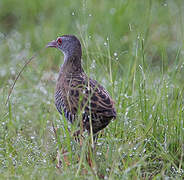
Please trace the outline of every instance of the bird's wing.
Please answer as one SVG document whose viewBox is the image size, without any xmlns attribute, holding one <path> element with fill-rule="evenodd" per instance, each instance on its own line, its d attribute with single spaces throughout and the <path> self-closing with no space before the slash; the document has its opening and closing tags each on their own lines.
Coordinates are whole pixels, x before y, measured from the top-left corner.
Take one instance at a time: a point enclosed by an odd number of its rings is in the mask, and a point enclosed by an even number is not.
<svg viewBox="0 0 184 180">
<path fill-rule="evenodd" d="M 82 77 L 77 77 L 73 79 L 72 80 L 70 85 L 69 83 L 68 94 L 68 101 L 70 104 L 70 110 L 75 113 L 80 110 L 84 111 L 86 113 L 90 114 L 95 114 L 99 116 L 110 118 L 114 118 L 116 117 L 116 113 L 113 100 L 111 98 L 108 93 L 97 81 L 87 78 L 87 76 L 80 76 Z"/>
</svg>

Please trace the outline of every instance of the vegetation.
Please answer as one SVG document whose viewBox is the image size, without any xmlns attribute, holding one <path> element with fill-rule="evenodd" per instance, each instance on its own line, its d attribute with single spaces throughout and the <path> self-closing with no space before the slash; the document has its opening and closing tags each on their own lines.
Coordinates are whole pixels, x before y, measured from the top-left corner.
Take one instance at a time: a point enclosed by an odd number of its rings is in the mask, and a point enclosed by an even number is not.
<svg viewBox="0 0 184 180">
<path fill-rule="evenodd" d="M 184 179 L 184 173 L 184 77 L 184 60 L 183 56 L 184 48 L 183 44 L 184 38 L 184 2 L 180 0 L 116 0 L 112 1 L 82 0 L 77 1 L 71 0 L 46 0 L 42 1 L 34 0 L 0 0 L 0 7 L 0 125 L 0 179 L 111 179 Z M 115 101 L 118 117 L 103 131 L 99 135 L 95 151 L 91 155 L 93 162 L 93 169 L 90 168 L 85 158 L 89 147 L 90 138 L 86 138 L 81 146 L 74 139 L 66 127 L 70 125 L 73 132 L 76 127 L 71 126 L 57 111 L 54 104 L 54 89 L 60 65 L 63 61 L 63 56 L 59 51 L 52 49 L 44 49 L 47 43 L 62 34 L 74 34 L 81 40 L 83 48 L 83 67 L 88 74 L 106 87 Z M 27 59 L 36 53 L 37 54 L 21 75 L 16 84 L 9 101 L 8 105 L 5 104 L 10 88 L 18 73 Z M 57 161 L 56 156 L 59 148 L 62 164 L 60 169 L 56 168 Z M 58 139 L 56 139 L 52 126 L 52 121 L 57 128 Z"/>
</svg>

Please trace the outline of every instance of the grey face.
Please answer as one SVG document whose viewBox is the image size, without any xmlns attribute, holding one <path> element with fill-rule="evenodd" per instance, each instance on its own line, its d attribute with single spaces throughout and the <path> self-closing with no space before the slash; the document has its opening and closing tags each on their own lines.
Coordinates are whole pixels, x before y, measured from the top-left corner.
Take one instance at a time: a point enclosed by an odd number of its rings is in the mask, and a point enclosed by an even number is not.
<svg viewBox="0 0 184 180">
<path fill-rule="evenodd" d="M 64 35 L 60 37 L 59 37 L 55 40 L 52 41 L 48 43 L 47 47 L 53 47 L 57 48 L 62 51 L 65 56 L 67 56 L 80 55 L 81 57 L 81 46 L 80 42 L 75 36 L 71 35 Z"/>
</svg>

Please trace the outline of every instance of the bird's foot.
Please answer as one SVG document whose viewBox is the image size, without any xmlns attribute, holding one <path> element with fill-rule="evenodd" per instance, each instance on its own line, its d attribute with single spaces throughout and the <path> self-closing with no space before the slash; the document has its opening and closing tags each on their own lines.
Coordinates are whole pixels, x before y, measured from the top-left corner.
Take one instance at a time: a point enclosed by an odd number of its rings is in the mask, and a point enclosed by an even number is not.
<svg viewBox="0 0 184 180">
<path fill-rule="evenodd" d="M 57 160 L 57 162 L 56 166 L 59 170 L 62 166 L 61 156 L 63 156 L 63 161 L 66 166 L 69 166 L 70 164 L 69 159 L 67 154 L 68 152 L 62 148 L 60 149 L 62 150 L 58 150 L 57 153 L 56 162 Z"/>
</svg>

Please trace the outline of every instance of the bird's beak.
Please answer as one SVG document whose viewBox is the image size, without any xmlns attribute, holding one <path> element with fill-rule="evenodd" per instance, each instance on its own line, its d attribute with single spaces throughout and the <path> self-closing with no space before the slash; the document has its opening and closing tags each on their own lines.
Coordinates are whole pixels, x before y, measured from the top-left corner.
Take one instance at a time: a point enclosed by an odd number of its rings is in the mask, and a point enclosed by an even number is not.
<svg viewBox="0 0 184 180">
<path fill-rule="evenodd" d="M 49 42 L 46 47 L 46 48 L 50 47 L 54 47 L 57 48 L 57 41 L 53 40 L 54 41 Z"/>
</svg>

